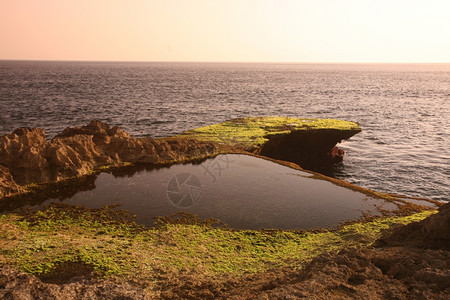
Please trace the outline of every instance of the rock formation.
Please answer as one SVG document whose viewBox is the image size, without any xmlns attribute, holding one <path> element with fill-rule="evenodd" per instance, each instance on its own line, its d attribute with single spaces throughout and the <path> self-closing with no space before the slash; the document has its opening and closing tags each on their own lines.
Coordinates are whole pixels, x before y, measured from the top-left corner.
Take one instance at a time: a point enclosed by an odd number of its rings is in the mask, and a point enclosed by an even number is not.
<svg viewBox="0 0 450 300">
<path fill-rule="evenodd" d="M 353 122 L 329 119 L 305 119 L 278 117 L 250 117 L 230 120 L 225 122 L 183 132 L 181 136 L 193 137 L 205 141 L 215 141 L 242 148 L 246 151 L 254 153 L 275 159 L 293 162 L 305 169 L 315 169 L 342 161 L 345 152 L 334 145 L 362 131 L 358 124 Z"/>
<path fill-rule="evenodd" d="M 442 249 L 450 251 L 450 203 L 447 203 L 439 208 L 439 213 L 429 217 L 420 222 L 412 223 L 395 229 L 378 240 L 374 244 L 375 247 L 395 247 L 402 246 L 431 249 Z M 450 277 L 449 279 L 449 285 L 450 283 Z"/>
<path fill-rule="evenodd" d="M 165 164 L 207 157 L 218 153 L 218 148 L 214 143 L 185 138 L 175 139 L 132 138 L 129 134 L 117 127 L 110 128 L 107 124 L 95 120 L 86 126 L 65 129 L 61 134 L 54 137 L 51 141 L 47 143 L 44 131 L 38 128 L 20 128 L 9 134 L 0 137 L 0 198 L 18 191 L 18 185 L 23 185 L 31 183 L 45 183 L 90 173 L 91 171 L 103 166 L 120 166 L 127 162 L 138 163 Z"/>
<path fill-rule="evenodd" d="M 19 187 L 15 182 L 11 174 L 7 168 L 1 165 L 0 166 L 0 198 L 1 198 L 7 195 L 13 194 L 19 192 Z"/>
<path fill-rule="evenodd" d="M 292 131 L 291 133 L 283 135 L 276 135 L 270 136 L 268 141 L 258 150 L 259 154 L 265 156 L 280 160 L 290 161 L 295 163 L 306 169 L 311 169 L 325 165 L 337 163 L 343 161 L 344 151 L 335 146 L 344 139 L 347 139 L 360 131 L 358 130 L 317 129 L 312 131 Z"/>
<path fill-rule="evenodd" d="M 335 163 L 342 160 L 344 152 L 336 147 L 335 144 L 361 131 L 358 124 L 346 121 L 321 119 L 297 119 L 277 117 L 256 117 L 235 119 L 222 123 L 187 131 L 177 136 L 157 139 L 149 138 L 133 138 L 118 127 L 113 127 L 95 120 L 83 127 L 67 128 L 48 143 L 43 130 L 38 128 L 19 128 L 9 134 L 0 137 L 0 198 L 18 192 L 21 185 L 52 182 L 67 178 L 88 174 L 92 171 L 104 166 L 119 166 L 129 163 L 147 163 L 157 165 L 176 163 L 205 158 L 225 152 L 229 153 L 247 151 L 278 159 L 294 162 L 305 168 Z"/>
</svg>

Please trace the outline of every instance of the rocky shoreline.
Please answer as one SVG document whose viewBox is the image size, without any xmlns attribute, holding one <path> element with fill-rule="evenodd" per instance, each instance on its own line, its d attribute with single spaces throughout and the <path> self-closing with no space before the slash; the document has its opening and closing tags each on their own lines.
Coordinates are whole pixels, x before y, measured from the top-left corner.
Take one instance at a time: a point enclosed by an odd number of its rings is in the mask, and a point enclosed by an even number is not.
<svg viewBox="0 0 450 300">
<path fill-rule="evenodd" d="M 191 139 L 178 139 L 167 140 L 148 138 L 133 138 L 127 133 L 117 127 L 111 127 L 105 123 L 93 120 L 91 123 L 80 128 L 67 128 L 47 143 L 44 131 L 38 128 L 20 128 L 7 135 L 0 136 L 0 198 L 9 195 L 20 192 L 20 185 L 25 185 L 33 183 L 47 183 L 77 176 L 86 175 L 103 166 L 121 166 L 132 163 L 167 164 L 206 157 L 217 154 L 220 150 L 215 144 Z"/>
<path fill-rule="evenodd" d="M 47 142 L 44 131 L 39 128 L 19 128 L 9 134 L 0 137 L 0 198 L 19 193 L 23 185 L 54 182 L 64 179 L 88 174 L 103 167 L 120 166 L 135 164 L 165 165 L 203 159 L 223 153 L 239 153 L 244 152 L 260 154 L 268 157 L 290 161 L 306 167 L 334 163 L 342 160 L 345 153 L 334 145 L 339 142 L 361 131 L 356 123 L 341 121 L 319 123 L 313 128 L 314 122 L 310 120 L 305 121 L 306 125 L 300 124 L 302 120 L 283 118 L 249 118 L 233 120 L 203 128 L 187 131 L 177 136 L 166 138 L 134 138 L 116 126 L 111 128 L 108 124 L 95 120 L 85 126 L 65 129 L 64 131 Z M 216 131 L 212 134 L 207 131 L 212 128 Z"/>
<path fill-rule="evenodd" d="M 346 225 L 335 231 L 247 231 L 213 227 L 199 220 L 161 224 L 158 228 L 147 229 L 129 220 L 120 213 L 107 207 L 103 209 L 58 206 L 27 214 L 7 213 L 0 218 L 0 297 L 7 299 L 41 298 L 64 299 L 197 299 L 286 299 L 291 298 L 336 299 L 448 299 L 450 295 L 450 204 L 442 205 L 436 215 L 427 207 L 407 202 L 400 196 L 384 195 L 357 187 L 350 187 L 386 199 L 398 201 L 405 207 L 402 217 L 381 217 Z M 42 129 L 20 128 L 9 134 L 0 137 L 0 206 L 10 205 L 7 199 L 30 192 L 29 185 L 43 184 L 44 188 L 35 190 L 36 195 L 66 193 L 94 184 L 95 173 L 110 168 L 122 168 L 125 173 L 134 169 L 200 160 L 224 153 L 245 153 L 264 156 L 288 165 L 294 163 L 305 168 L 341 161 L 344 153 L 334 145 L 361 131 L 356 123 L 332 120 L 312 120 L 268 117 L 237 119 L 192 130 L 167 138 L 134 138 L 119 128 L 95 120 L 83 127 L 68 128 L 48 142 Z M 348 184 L 335 180 L 340 186 Z"/>
</svg>

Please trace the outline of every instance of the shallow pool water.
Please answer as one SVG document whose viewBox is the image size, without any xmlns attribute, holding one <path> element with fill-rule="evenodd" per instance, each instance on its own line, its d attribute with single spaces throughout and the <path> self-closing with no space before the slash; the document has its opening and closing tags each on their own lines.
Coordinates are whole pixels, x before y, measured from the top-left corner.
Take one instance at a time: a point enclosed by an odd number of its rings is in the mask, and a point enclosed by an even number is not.
<svg viewBox="0 0 450 300">
<path fill-rule="evenodd" d="M 77 193 L 68 199 L 63 200 L 64 203 L 81 205 L 90 208 L 95 208 L 107 205 L 120 203 L 122 209 L 128 210 L 137 215 L 139 224 L 153 225 L 155 216 L 166 216 L 182 211 L 195 214 L 202 218 L 214 217 L 234 228 L 249 229 L 274 228 L 291 229 L 308 229 L 318 227 L 334 227 L 343 221 L 360 218 L 365 213 L 376 215 L 380 214 L 378 208 L 389 210 L 397 209 L 396 205 L 334 184 L 329 181 L 311 178 L 312 174 L 281 165 L 264 159 L 245 155 L 221 155 L 198 164 L 174 165 L 170 167 L 150 170 L 142 170 L 130 175 L 115 176 L 109 173 L 100 173 L 95 180 L 95 188 Z M 42 207 L 58 199 L 48 199 L 37 207 Z"/>
</svg>

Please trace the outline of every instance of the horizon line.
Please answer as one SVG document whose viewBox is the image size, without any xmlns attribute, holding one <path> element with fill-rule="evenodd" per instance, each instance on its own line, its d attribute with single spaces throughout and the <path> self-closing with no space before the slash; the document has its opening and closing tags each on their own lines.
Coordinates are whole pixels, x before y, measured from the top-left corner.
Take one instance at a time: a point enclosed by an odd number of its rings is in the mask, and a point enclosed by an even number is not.
<svg viewBox="0 0 450 300">
<path fill-rule="evenodd" d="M 211 63 L 224 64 L 228 63 L 233 64 L 450 64 L 450 61 L 444 62 L 423 62 L 425 61 L 417 62 L 400 62 L 388 61 L 384 62 L 362 61 L 351 61 L 347 62 L 335 61 L 321 61 L 312 62 L 306 61 L 302 62 L 288 61 L 183 61 L 145 60 L 114 60 L 76 59 L 6 59 L 0 58 L 0 61 L 4 61 L 43 62 L 94 62 L 117 63 Z"/>
</svg>

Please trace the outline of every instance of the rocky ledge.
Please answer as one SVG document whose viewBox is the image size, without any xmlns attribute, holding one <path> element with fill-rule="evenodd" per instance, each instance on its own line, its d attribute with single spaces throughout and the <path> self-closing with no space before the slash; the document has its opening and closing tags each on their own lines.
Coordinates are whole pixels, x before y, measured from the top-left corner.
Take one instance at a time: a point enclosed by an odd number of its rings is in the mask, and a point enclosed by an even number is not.
<svg viewBox="0 0 450 300">
<path fill-rule="evenodd" d="M 293 162 L 306 169 L 311 169 L 343 161 L 344 151 L 335 146 L 336 144 L 362 131 L 357 123 L 347 121 L 330 119 L 305 119 L 278 117 L 253 117 L 251 118 L 240 118 L 212 125 L 183 132 L 180 136 L 194 137 L 199 140 L 206 141 L 213 141 L 242 148 L 246 151 L 251 152 L 275 159 Z"/>
<path fill-rule="evenodd" d="M 339 142 L 361 131 L 356 123 L 336 120 L 306 119 L 298 119 L 275 117 L 256 117 L 254 118 L 242 118 L 184 132 L 179 135 L 167 138 L 134 138 L 117 126 L 111 128 L 108 124 L 95 120 L 83 127 L 67 128 L 48 142 L 43 130 L 39 128 L 19 128 L 9 134 L 0 137 L 0 198 L 20 192 L 22 186 L 33 183 L 48 183 L 76 176 L 85 175 L 106 166 L 120 166 L 139 163 L 159 165 L 178 163 L 207 158 L 222 153 L 249 152 L 296 163 L 305 168 L 318 165 L 334 163 L 342 160 L 344 152 L 334 146 Z"/>
</svg>

